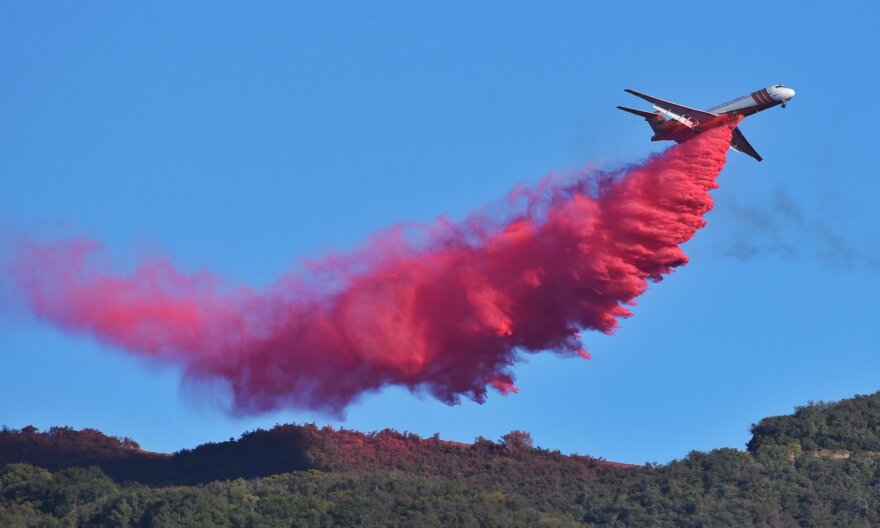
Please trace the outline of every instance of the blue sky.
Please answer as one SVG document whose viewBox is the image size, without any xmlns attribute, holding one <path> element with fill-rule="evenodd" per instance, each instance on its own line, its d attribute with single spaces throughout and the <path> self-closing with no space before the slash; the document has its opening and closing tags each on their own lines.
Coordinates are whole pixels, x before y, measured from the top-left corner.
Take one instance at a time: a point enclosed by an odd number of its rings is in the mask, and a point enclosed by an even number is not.
<svg viewBox="0 0 880 528">
<path fill-rule="evenodd" d="M 798 90 L 788 109 L 775 108 L 746 120 L 742 128 L 765 162 L 731 152 L 707 227 L 685 247 L 692 261 L 641 298 L 635 314 L 614 337 L 584 334 L 592 362 L 534 355 L 516 367 L 520 394 L 452 407 L 394 388 L 361 399 L 341 421 L 299 410 L 235 419 L 220 413 L 202 387 L 182 386 L 178 370 L 148 365 L 84 336 L 68 336 L 26 315 L 3 281 L 0 320 L 0 422 L 12 427 L 68 425 L 134 437 L 148 450 L 171 451 L 280 422 L 313 421 L 366 430 L 393 428 L 465 441 L 525 428 L 545 447 L 627 462 L 666 461 L 696 449 L 744 446 L 750 423 L 812 400 L 829 400 L 879 390 L 878 259 L 880 248 L 874 202 L 880 189 L 875 166 L 877 107 L 872 101 L 879 74 L 870 62 L 880 53 L 875 6 L 832 10 L 813 4 L 764 8 L 743 18 L 745 6 L 690 4 L 609 3 L 557 2 L 528 6 L 505 2 L 418 6 L 408 2 L 237 5 L 219 2 L 127 4 L 5 3 L 0 8 L 0 234 L 87 235 L 105 243 L 120 267 L 157 250 L 191 272 L 206 267 L 237 281 L 265 285 L 302 258 L 351 247 L 376 230 L 400 221 L 463 216 L 475 207 L 497 201 L 519 182 L 535 181 L 550 172 L 634 162 L 665 146 L 650 143 L 646 123 L 613 107 L 642 104 L 621 90 L 627 87 L 704 108 L 779 82 Z"/>
</svg>

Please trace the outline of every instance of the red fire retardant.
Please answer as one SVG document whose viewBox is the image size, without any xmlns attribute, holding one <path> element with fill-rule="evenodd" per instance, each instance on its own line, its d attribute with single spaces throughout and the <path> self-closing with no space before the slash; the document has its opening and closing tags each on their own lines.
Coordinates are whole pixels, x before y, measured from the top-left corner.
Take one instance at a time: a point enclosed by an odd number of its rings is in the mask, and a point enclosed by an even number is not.
<svg viewBox="0 0 880 528">
<path fill-rule="evenodd" d="M 689 261 L 680 246 L 705 225 L 704 214 L 714 206 L 709 192 L 724 165 L 731 135 L 730 126 L 707 131 L 644 162 L 614 173 L 593 172 L 570 178 L 549 178 L 535 186 L 513 191 L 502 214 L 477 213 L 458 223 L 442 219 L 423 226 L 398 226 L 377 234 L 355 252 L 320 257 L 263 289 L 231 285 L 209 272 L 185 274 L 163 259 L 144 260 L 132 273 L 112 272 L 98 244 L 88 240 L 21 244 L 11 270 L 35 315 L 66 331 L 87 334 L 134 354 L 181 366 L 189 379 L 225 380 L 231 390 L 234 413 L 251 413 L 286 407 L 309 408 L 337 414 L 360 395 L 387 385 L 401 385 L 453 404 L 463 396 L 482 403 L 490 386 L 504 393 L 516 392 L 512 367 L 521 354 L 549 351 L 566 356 L 589 356 L 579 340 L 582 329 L 612 333 L 651 282 Z"/>
</svg>

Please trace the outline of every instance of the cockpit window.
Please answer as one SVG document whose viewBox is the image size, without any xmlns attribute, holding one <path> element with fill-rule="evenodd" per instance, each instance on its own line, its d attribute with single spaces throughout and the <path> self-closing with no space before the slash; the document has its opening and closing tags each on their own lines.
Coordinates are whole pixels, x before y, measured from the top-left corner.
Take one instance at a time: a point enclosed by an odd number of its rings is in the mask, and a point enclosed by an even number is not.
<svg viewBox="0 0 880 528">
<path fill-rule="evenodd" d="M 784 86 L 780 84 L 781 85 L 776 85 L 773 87 L 777 88 L 781 88 L 784 87 Z"/>
</svg>

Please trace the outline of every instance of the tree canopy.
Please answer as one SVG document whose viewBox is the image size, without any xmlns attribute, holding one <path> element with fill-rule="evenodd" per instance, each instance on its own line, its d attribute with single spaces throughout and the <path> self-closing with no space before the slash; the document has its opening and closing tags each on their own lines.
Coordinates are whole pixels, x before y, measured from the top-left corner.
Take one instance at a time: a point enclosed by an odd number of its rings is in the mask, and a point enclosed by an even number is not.
<svg viewBox="0 0 880 528">
<path fill-rule="evenodd" d="M 306 425 L 287 425 L 245 433 L 239 440 L 204 445 L 169 455 L 142 452 L 134 441 L 104 436 L 96 431 L 54 428 L 42 433 L 33 428 L 0 431 L 0 526 L 100 526 L 148 527 L 167 526 L 289 527 L 384 526 L 417 527 L 718 526 L 880 526 L 880 459 L 875 451 L 880 393 L 831 404 L 808 404 L 789 416 L 768 418 L 753 426 L 754 436 L 747 451 L 727 449 L 691 453 L 682 460 L 663 465 L 629 466 L 535 448 L 528 433 L 514 430 L 496 442 L 481 438 L 468 445 L 388 430 L 368 434 Z M 828 456 L 821 450 L 847 450 L 847 458 Z"/>
</svg>

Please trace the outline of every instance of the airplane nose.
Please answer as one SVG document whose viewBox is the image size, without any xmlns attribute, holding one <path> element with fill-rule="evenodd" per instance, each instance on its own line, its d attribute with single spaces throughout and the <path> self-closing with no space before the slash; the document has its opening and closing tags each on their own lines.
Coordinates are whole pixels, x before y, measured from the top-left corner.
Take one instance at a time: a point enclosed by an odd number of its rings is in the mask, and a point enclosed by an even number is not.
<svg viewBox="0 0 880 528">
<path fill-rule="evenodd" d="M 784 103 L 794 97 L 795 93 L 796 92 L 792 89 L 781 85 L 778 85 L 767 88 L 767 91 L 774 100 Z"/>
</svg>

